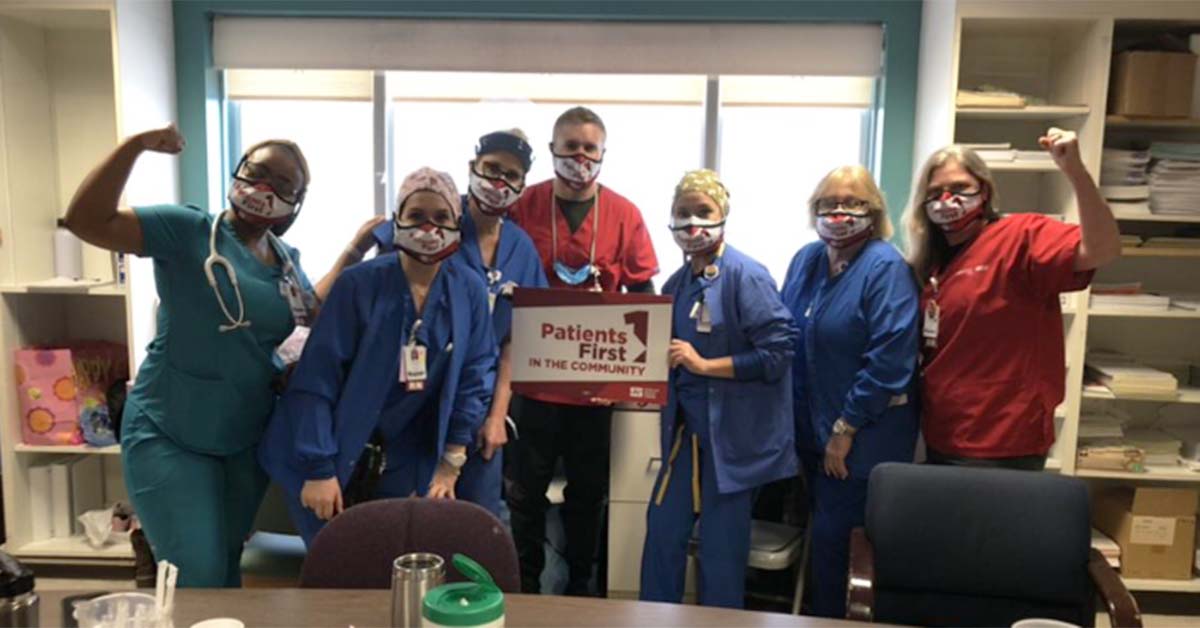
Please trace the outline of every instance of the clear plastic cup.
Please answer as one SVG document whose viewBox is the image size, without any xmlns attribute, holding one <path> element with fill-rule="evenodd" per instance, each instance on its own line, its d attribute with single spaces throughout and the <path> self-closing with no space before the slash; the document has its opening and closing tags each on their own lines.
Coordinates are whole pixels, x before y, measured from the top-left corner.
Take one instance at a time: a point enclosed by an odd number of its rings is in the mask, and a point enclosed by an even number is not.
<svg viewBox="0 0 1200 628">
<path fill-rule="evenodd" d="M 80 628 L 173 628 L 170 614 L 160 617 L 156 605 L 155 597 L 149 594 L 132 592 L 111 594 L 88 600 L 75 602 L 74 616 Z"/>
</svg>

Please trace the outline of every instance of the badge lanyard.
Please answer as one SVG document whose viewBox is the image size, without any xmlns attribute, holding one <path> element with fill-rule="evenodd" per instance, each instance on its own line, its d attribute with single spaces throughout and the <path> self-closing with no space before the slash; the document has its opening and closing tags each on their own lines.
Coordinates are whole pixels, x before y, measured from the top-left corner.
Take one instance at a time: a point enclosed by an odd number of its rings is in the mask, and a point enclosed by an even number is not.
<svg viewBox="0 0 1200 628">
<path fill-rule="evenodd" d="M 590 248 L 588 265 L 592 272 L 594 283 L 593 287 L 591 291 L 598 292 L 602 291 L 599 279 L 599 272 L 595 265 L 595 257 L 598 235 L 598 221 L 600 209 L 599 193 L 598 191 L 594 205 L 591 210 L 593 214 L 593 233 Z M 551 219 L 552 235 L 552 259 L 558 261 L 557 232 L 557 216 L 556 212 L 552 211 Z M 554 209 L 557 209 L 557 199 L 554 202 Z"/>
<path fill-rule="evenodd" d="M 502 278 L 502 271 L 498 268 L 488 268 L 486 271 L 486 276 L 488 283 L 488 291 L 489 313 L 494 312 L 499 290 L 497 286 L 500 282 Z"/>
<path fill-rule="evenodd" d="M 406 391 L 413 392 L 424 390 L 427 375 L 426 364 L 427 348 L 417 341 L 417 334 L 422 324 L 422 319 L 418 318 L 413 324 L 407 342 L 402 349 L 400 364 L 399 382 L 406 384 Z"/>
</svg>

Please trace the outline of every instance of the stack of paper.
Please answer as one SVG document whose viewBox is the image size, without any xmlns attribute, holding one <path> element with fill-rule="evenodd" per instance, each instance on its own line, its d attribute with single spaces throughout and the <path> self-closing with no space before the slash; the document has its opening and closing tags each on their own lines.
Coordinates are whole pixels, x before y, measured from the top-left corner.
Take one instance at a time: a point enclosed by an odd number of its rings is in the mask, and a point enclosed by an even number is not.
<svg viewBox="0 0 1200 628">
<path fill-rule="evenodd" d="M 1190 237 L 1148 237 L 1145 242 L 1146 246 L 1153 246 L 1159 248 L 1192 249 L 1200 249 L 1200 238 Z"/>
<path fill-rule="evenodd" d="M 1148 182 L 1147 171 L 1150 160 L 1150 153 L 1146 151 L 1138 151 L 1109 148 L 1104 148 L 1102 157 L 1101 180 L 1101 186 L 1128 187 L 1135 187 L 1146 186 Z"/>
<path fill-rule="evenodd" d="M 1097 529 L 1092 528 L 1091 533 L 1091 547 L 1099 551 L 1104 557 L 1110 566 L 1118 570 L 1120 566 L 1121 551 L 1120 546 L 1112 539 Z"/>
<path fill-rule="evenodd" d="M 1141 236 L 1126 234 L 1121 234 L 1120 239 L 1123 247 L 1135 247 L 1143 245 L 1143 240 Z"/>
<path fill-rule="evenodd" d="M 1172 306 L 1177 308 L 1194 311 L 1200 311 L 1200 294 L 1172 294 L 1170 297 Z"/>
<path fill-rule="evenodd" d="M 1154 162 L 1150 169 L 1150 208 L 1154 214 L 1186 215 L 1200 215 L 1200 144 L 1172 142 L 1154 142 L 1151 146 L 1150 152 Z"/>
<path fill-rule="evenodd" d="M 1017 150 L 1015 156 L 1016 161 L 1027 162 L 1036 162 L 1053 163 L 1053 156 L 1047 151 L 1043 150 Z"/>
<path fill-rule="evenodd" d="M 993 150 L 999 150 L 1006 151 L 1012 149 L 1012 144 L 1008 142 L 998 142 L 994 143 L 962 143 L 960 146 L 976 151 Z"/>
<path fill-rule="evenodd" d="M 1142 292 L 1142 284 L 1137 282 L 1114 284 L 1093 284 L 1090 299 L 1090 306 L 1098 308 L 1116 308 L 1135 309 L 1141 311 L 1165 311 L 1170 309 L 1171 301 L 1170 297 L 1146 293 Z"/>
<path fill-rule="evenodd" d="M 982 86 L 977 90 L 960 89 L 957 94 L 956 105 L 963 108 L 977 107 L 996 108 L 1024 108 L 1027 103 L 1026 98 L 1014 92 L 997 89 L 986 89 L 991 86 Z"/>
<path fill-rule="evenodd" d="M 1125 435 L 1123 427 L 1124 422 L 1121 417 L 1105 413 L 1092 413 L 1086 412 L 1081 414 L 1078 432 L 1079 441 L 1118 440 L 1123 439 Z"/>
<path fill-rule="evenodd" d="M 1171 374 L 1146 366 L 1127 356 L 1116 354 L 1107 354 L 1093 353 L 1086 356 L 1086 370 L 1090 379 L 1104 385 L 1116 396 L 1135 396 L 1173 398 L 1178 397 L 1178 380 Z"/>
<path fill-rule="evenodd" d="M 1180 439 L 1160 430 L 1152 429 L 1131 429 L 1126 431 L 1124 442 L 1128 445 L 1142 449 L 1145 454 L 1145 465 L 1177 465 L 1183 443 Z"/>
</svg>

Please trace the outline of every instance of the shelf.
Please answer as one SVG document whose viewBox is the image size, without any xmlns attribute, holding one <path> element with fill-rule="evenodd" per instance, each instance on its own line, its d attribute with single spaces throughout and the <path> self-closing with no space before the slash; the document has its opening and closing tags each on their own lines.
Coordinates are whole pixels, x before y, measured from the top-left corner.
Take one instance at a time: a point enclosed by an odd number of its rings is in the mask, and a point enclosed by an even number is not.
<svg viewBox="0 0 1200 628">
<path fill-rule="evenodd" d="M 1200 223 L 1200 213 L 1192 215 L 1150 214 L 1130 214 L 1114 213 L 1114 217 L 1118 220 L 1152 222 Z"/>
<path fill-rule="evenodd" d="M 45 446 L 37 445 L 17 444 L 14 448 L 15 453 L 33 453 L 38 454 L 47 453 L 54 454 L 87 455 L 120 455 L 121 452 L 120 445 L 114 445 L 106 447 L 94 447 L 86 445 L 64 446 Z"/>
<path fill-rule="evenodd" d="M 1076 476 L 1084 478 L 1093 478 L 1116 479 L 1139 481 L 1200 482 L 1200 472 L 1191 471 L 1181 465 L 1163 466 L 1147 465 L 1145 472 L 1133 472 L 1102 470 L 1081 468 L 1076 468 Z"/>
<path fill-rule="evenodd" d="M 1045 470 L 1055 472 L 1061 471 L 1062 465 L 1061 461 L 1056 458 L 1048 458 L 1045 463 Z"/>
<path fill-rule="evenodd" d="M 127 286 L 119 286 L 112 282 L 101 283 L 85 282 L 81 282 L 73 284 L 35 284 L 4 285 L 0 286 L 0 294 L 55 294 L 78 295 L 107 296 L 125 296 L 127 292 Z"/>
<path fill-rule="evenodd" d="M 1163 403 L 1200 404 L 1200 388 L 1189 387 L 1179 389 L 1179 397 L 1171 399 L 1155 397 L 1127 396 L 1117 397 L 1110 391 L 1085 387 L 1082 397 L 1090 399 L 1119 400 L 1126 401 L 1141 401 Z"/>
<path fill-rule="evenodd" d="M 1089 115 L 1090 108 L 1086 106 L 1063 106 L 1050 105 L 1046 106 L 1029 106 L 1017 109 L 1012 108 L 962 107 L 956 109 L 957 117 L 967 119 L 1016 120 L 1051 120 Z"/>
<path fill-rule="evenodd" d="M 99 560 L 132 560 L 134 556 L 131 544 L 127 542 L 110 544 L 100 549 L 96 549 L 90 546 L 82 535 L 65 538 L 58 538 L 31 542 L 10 553 L 19 558 L 45 558 Z"/>
<path fill-rule="evenodd" d="M 1193 578 L 1189 580 L 1172 580 L 1158 579 L 1126 578 L 1122 578 L 1127 589 L 1131 591 L 1164 592 L 1200 592 L 1200 578 Z"/>
<path fill-rule="evenodd" d="M 1124 116 L 1111 115 L 1106 117 L 1106 126 L 1115 128 L 1170 129 L 1191 129 L 1200 131 L 1200 119 L 1189 118 L 1167 119 L 1141 118 L 1131 118 Z"/>
<path fill-rule="evenodd" d="M 1145 310 L 1130 308 L 1103 307 L 1105 308 L 1089 308 L 1089 316 L 1104 317 L 1113 317 L 1169 319 L 1200 319 L 1200 311 L 1190 310 L 1179 308 L 1174 308 L 1161 311 Z"/>
<path fill-rule="evenodd" d="M 986 162 L 989 169 L 995 172 L 1028 172 L 1032 173 L 1053 172 L 1059 171 L 1053 161 L 1006 161 L 1004 162 Z"/>
<path fill-rule="evenodd" d="M 1200 248 L 1150 247 L 1139 246 L 1137 247 L 1122 247 L 1122 256 L 1127 257 L 1170 257 L 1193 258 L 1200 258 Z"/>
</svg>

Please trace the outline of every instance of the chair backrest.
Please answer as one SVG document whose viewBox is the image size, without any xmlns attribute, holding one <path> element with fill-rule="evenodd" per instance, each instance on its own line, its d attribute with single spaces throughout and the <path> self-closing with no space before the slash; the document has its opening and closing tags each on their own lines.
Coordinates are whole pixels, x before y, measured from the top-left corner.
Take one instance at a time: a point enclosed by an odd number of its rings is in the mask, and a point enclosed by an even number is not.
<svg viewBox="0 0 1200 628">
<path fill-rule="evenodd" d="M 336 517 L 317 534 L 312 543 L 302 569 L 300 585 L 307 588 L 390 589 L 393 559 L 412 552 L 428 552 L 442 556 L 446 561 L 446 582 L 466 580 L 449 564 L 453 553 L 462 553 L 477 561 L 489 571 L 499 587 L 506 592 L 519 592 L 520 581 L 516 550 L 512 537 L 496 517 L 479 505 L 459 500 L 436 500 L 420 498 L 372 500 L 351 508 Z"/>
<path fill-rule="evenodd" d="M 1087 569 L 1090 547 L 1089 503 L 1085 484 L 1077 479 L 1037 472 L 891 463 L 878 466 L 870 475 L 865 523 L 866 534 L 875 551 L 875 621 L 925 625 L 1010 625 L 1021 618 L 1036 617 L 1059 619 L 1085 627 L 1095 623 L 1094 595 Z"/>
</svg>

